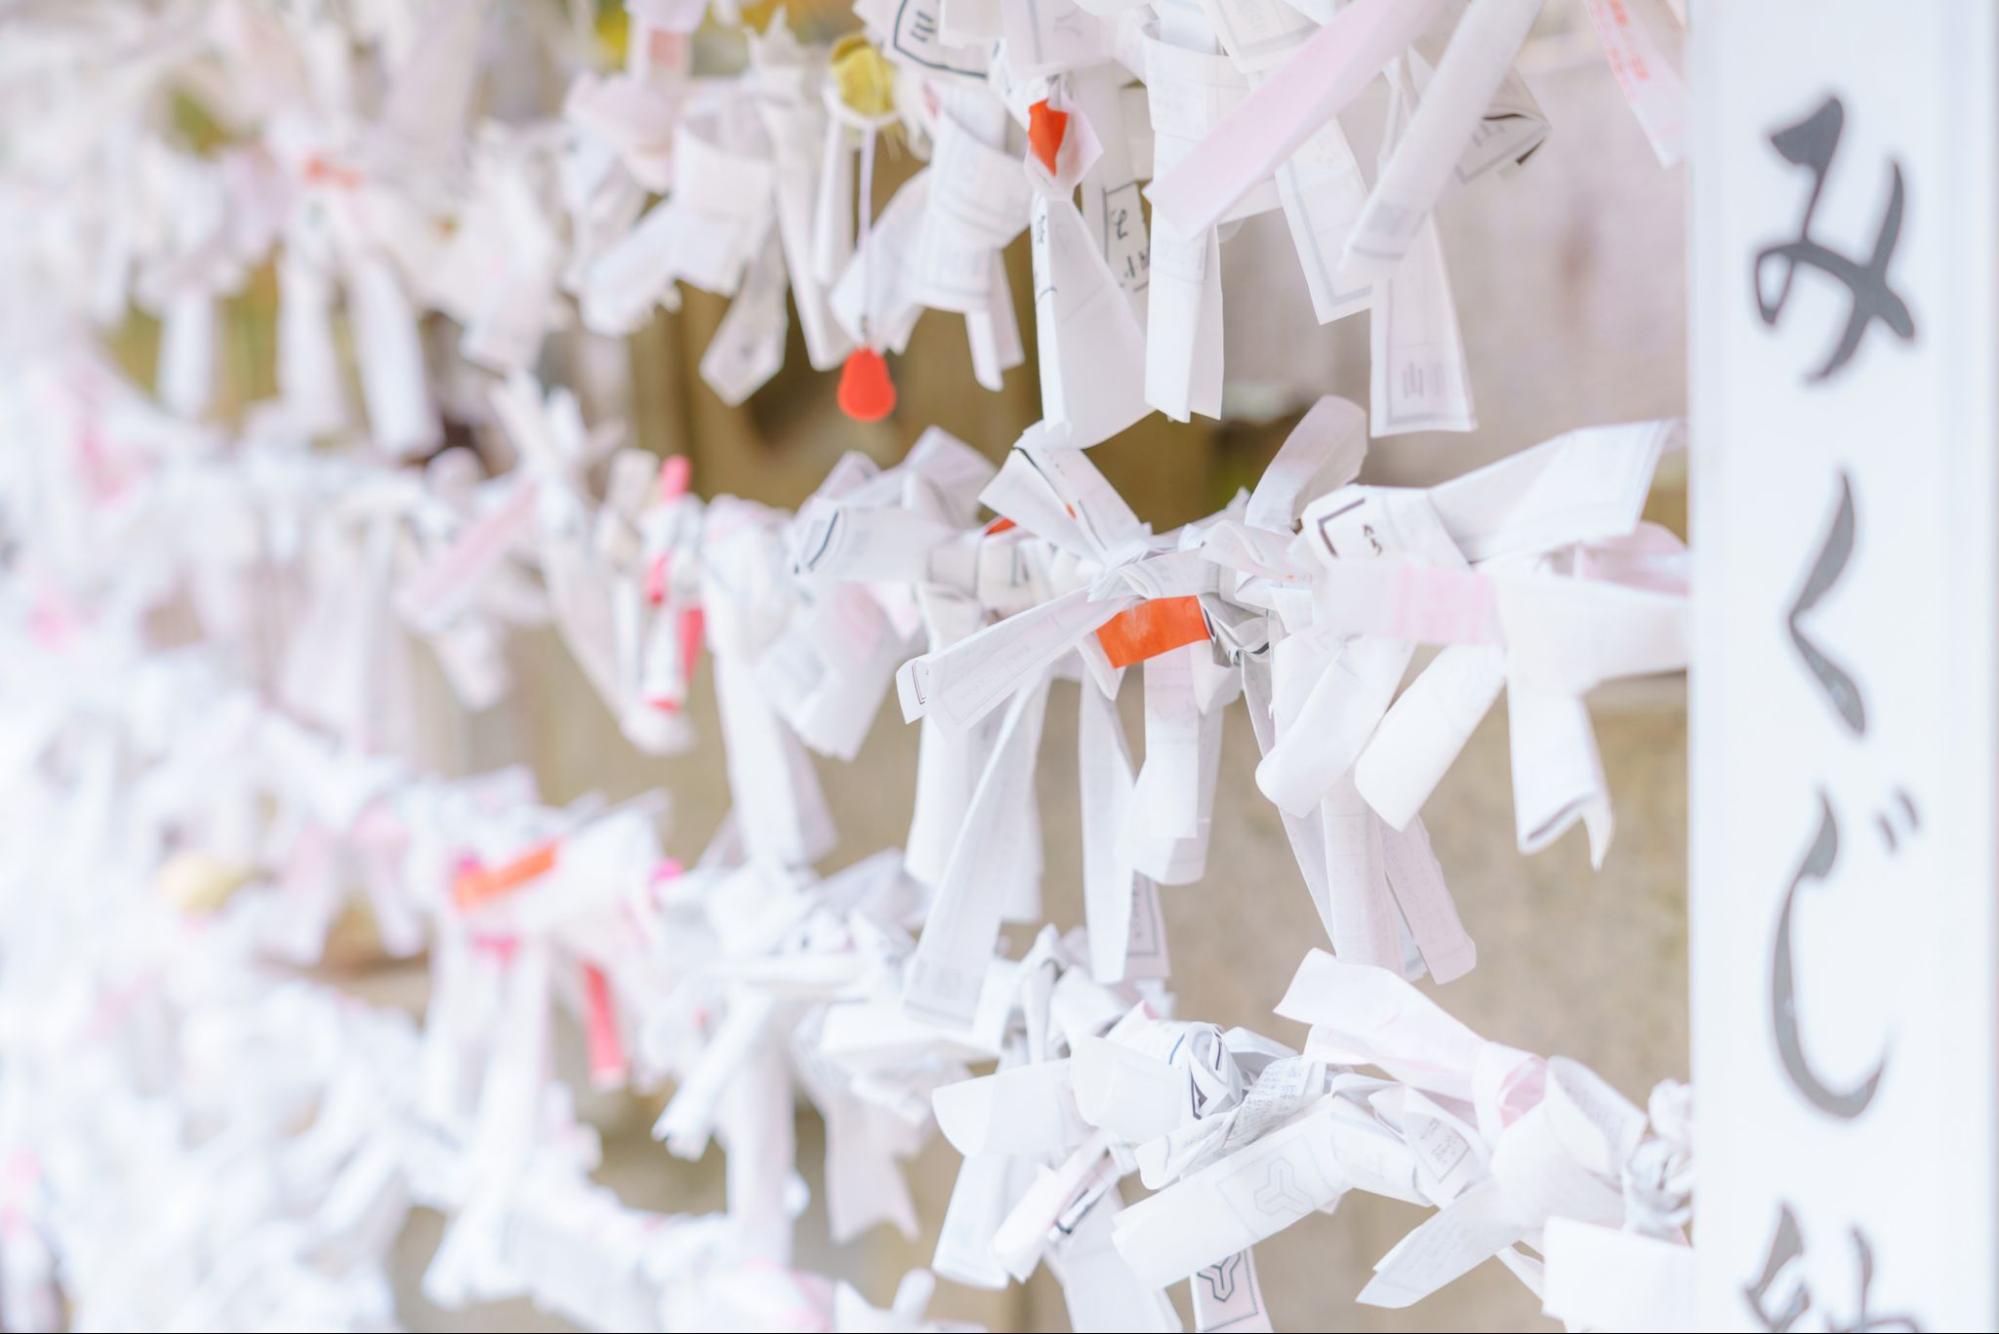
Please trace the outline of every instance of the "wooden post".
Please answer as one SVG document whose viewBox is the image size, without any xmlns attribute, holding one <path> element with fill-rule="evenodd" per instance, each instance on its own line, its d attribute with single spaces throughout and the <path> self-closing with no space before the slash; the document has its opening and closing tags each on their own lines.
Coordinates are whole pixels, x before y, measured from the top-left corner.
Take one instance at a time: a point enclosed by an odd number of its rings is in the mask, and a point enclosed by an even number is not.
<svg viewBox="0 0 1999 1334">
<path fill-rule="evenodd" d="M 1697 619 L 1693 680 L 1693 981 L 1699 1317 L 1703 1329 L 1999 1329 L 1995 1071 L 1995 903 L 1999 903 L 1999 659 L 1999 473 L 1995 172 L 1995 6 L 1943 0 L 1880 4 L 1715 0 L 1692 16 L 1693 502 Z"/>
</svg>

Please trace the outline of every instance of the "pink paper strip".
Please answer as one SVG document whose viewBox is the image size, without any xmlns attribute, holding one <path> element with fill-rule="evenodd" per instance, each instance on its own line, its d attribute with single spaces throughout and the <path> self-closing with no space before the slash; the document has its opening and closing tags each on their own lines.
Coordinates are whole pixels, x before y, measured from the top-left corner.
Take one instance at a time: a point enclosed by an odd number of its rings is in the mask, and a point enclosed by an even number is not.
<svg viewBox="0 0 1999 1334">
<path fill-rule="evenodd" d="M 454 542 L 414 578 L 399 601 L 400 611 L 420 628 L 436 628 L 449 620 L 466 602 L 478 578 L 498 562 L 515 539 L 535 518 L 539 487 L 525 479 L 514 487 L 500 508 L 467 526 Z"/>
<path fill-rule="evenodd" d="M 592 1083 L 599 1087 L 616 1086 L 624 1081 L 628 1068 L 606 975 L 595 964 L 585 963 L 583 967 L 585 1010 L 584 1020 L 588 1068 Z"/>
<path fill-rule="evenodd" d="M 1393 57 L 1409 46 L 1437 14 L 1442 0 L 1357 0 L 1318 31 L 1175 166 L 1146 189 L 1155 212 L 1183 234 L 1199 235 L 1296 152 L 1309 136 L 1356 97 Z"/>
</svg>

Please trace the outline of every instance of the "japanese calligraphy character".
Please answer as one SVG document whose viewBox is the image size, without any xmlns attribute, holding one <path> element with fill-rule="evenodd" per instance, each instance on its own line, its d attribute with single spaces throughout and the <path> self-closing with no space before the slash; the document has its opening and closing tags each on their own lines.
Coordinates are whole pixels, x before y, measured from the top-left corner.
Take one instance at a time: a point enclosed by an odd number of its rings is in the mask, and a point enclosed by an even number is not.
<svg viewBox="0 0 1999 1334">
<path fill-rule="evenodd" d="M 1829 593 L 1843 575 L 1851 557 L 1856 531 L 1854 500 L 1850 476 L 1842 470 L 1839 480 L 1839 494 L 1834 517 L 1801 589 L 1788 612 L 1787 625 L 1793 643 L 1837 714 L 1855 734 L 1866 734 L 1866 710 L 1859 686 L 1848 672 L 1817 646 L 1802 627 L 1803 618 Z"/>
<path fill-rule="evenodd" d="M 1906 790 L 1898 788 L 1894 794 L 1899 811 L 1911 834 L 1921 829 L 1921 818 L 1912 798 Z M 1895 825 L 1888 814 L 1877 814 L 1876 819 L 1877 825 L 1889 853 L 1897 852 L 1901 839 L 1896 832 Z"/>
<path fill-rule="evenodd" d="M 1887 270 L 1900 235 L 1904 206 L 1904 184 L 1899 163 L 1890 163 L 1890 194 L 1877 233 L 1873 255 L 1863 264 L 1814 240 L 1811 226 L 1844 125 L 1844 108 L 1838 97 L 1830 97 L 1810 116 L 1769 136 L 1772 144 L 1787 161 L 1810 169 L 1813 178 L 1797 239 L 1759 249 L 1753 266 L 1753 285 L 1760 316 L 1766 325 L 1774 326 L 1786 307 L 1799 266 L 1815 268 L 1846 287 L 1852 302 L 1846 327 L 1823 364 L 1806 379 L 1823 382 L 1852 359 L 1869 325 L 1877 319 L 1905 341 L 1914 339 L 1915 325 L 1907 304 L 1888 285 Z M 1781 277 L 1773 295 L 1766 295 L 1766 269 L 1781 266 Z"/>
<path fill-rule="evenodd" d="M 1125 290 L 1134 294 L 1146 289 L 1149 272 L 1149 252 L 1140 205 L 1139 187 L 1135 181 L 1104 189 L 1101 194 L 1103 239 L 1102 246 L 1106 259 Z"/>
<path fill-rule="evenodd" d="M 1793 951 L 1793 920 L 1799 892 L 1809 882 L 1823 882 L 1830 876 L 1839 854 L 1838 821 L 1826 792 L 1820 789 L 1821 815 L 1818 829 L 1785 895 L 1779 916 L 1771 967 L 1771 998 L 1774 1035 L 1783 1069 L 1794 1087 L 1809 1103 L 1832 1116 L 1846 1121 L 1860 1116 L 1873 1101 L 1885 1068 L 1885 1052 L 1867 1077 L 1849 1089 L 1834 1089 L 1817 1075 L 1802 1047 L 1797 1001 Z"/>
<path fill-rule="evenodd" d="M 1778 1332 L 1791 1330 L 1811 1307 L 1811 1297 L 1803 1270 L 1803 1236 L 1793 1208 L 1787 1203 L 1781 1205 L 1777 1229 L 1771 1243 L 1763 1270 L 1754 1283 L 1744 1286 L 1743 1294 L 1765 1331 Z M 1781 1305 L 1772 1306 L 1773 1289 L 1784 1296 Z"/>
<path fill-rule="evenodd" d="M 1828 1317 L 1828 1329 L 1843 1334 L 1862 1334 L 1869 1331 L 1903 1331 L 1913 1334 L 1921 1328 L 1912 1316 L 1904 1315 L 1891 1316 L 1870 1314 L 1871 1290 L 1874 1274 L 1873 1249 L 1865 1234 L 1857 1227 L 1850 1230 L 1850 1238 L 1856 1251 L 1857 1279 L 1856 1312 L 1848 1318 Z"/>
<path fill-rule="evenodd" d="M 1741 1290 L 1761 1328 L 1774 1334 L 1793 1330 L 1812 1307 L 1812 1293 L 1804 1270 L 1805 1236 L 1794 1208 L 1788 1203 L 1781 1203 L 1777 1227 L 1760 1274 Z M 1871 1291 L 1874 1275 L 1873 1248 L 1864 1233 L 1857 1227 L 1849 1230 L 1856 1257 L 1857 1311 L 1849 1318 L 1825 1311 L 1823 1328 L 1831 1334 L 1863 1334 L 1875 1331 L 1899 1331 L 1916 1334 L 1921 1328 L 1911 1315 L 1871 1315 Z"/>
</svg>

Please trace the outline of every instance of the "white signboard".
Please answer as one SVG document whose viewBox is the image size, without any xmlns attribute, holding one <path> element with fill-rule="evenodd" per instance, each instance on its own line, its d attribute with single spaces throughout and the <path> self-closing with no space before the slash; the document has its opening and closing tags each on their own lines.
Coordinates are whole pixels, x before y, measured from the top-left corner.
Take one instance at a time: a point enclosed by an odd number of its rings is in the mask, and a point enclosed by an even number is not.
<svg viewBox="0 0 1999 1334">
<path fill-rule="evenodd" d="M 1693 16 L 1694 507 L 1698 621 L 1694 676 L 1694 1035 L 1700 1320 L 1705 1329 L 1946 1330 L 1999 1328 L 1995 1074 L 1995 931 L 1999 670 L 1999 488 L 1995 342 L 1995 6 L 1941 0 L 1832 5 L 1818 0 L 1720 0 Z"/>
</svg>

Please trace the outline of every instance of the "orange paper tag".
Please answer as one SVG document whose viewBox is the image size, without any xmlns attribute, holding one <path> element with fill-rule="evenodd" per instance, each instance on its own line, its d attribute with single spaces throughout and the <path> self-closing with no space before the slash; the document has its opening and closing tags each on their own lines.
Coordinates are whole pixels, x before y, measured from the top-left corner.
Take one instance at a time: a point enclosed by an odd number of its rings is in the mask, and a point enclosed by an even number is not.
<svg viewBox="0 0 1999 1334">
<path fill-rule="evenodd" d="M 1047 99 L 1029 105 L 1028 139 L 1031 149 L 1051 177 L 1057 175 L 1057 161 L 1069 119 L 1069 113 L 1051 108 Z"/>
<path fill-rule="evenodd" d="M 558 854 L 558 842 L 550 840 L 532 848 L 518 857 L 497 866 L 488 868 L 474 863 L 460 870 L 453 883 L 453 901 L 460 910 L 470 910 L 544 875 L 554 868 Z"/>
<path fill-rule="evenodd" d="M 1099 641 L 1113 668 L 1122 668 L 1208 638 L 1208 629 L 1196 596 L 1148 599 L 1119 614 L 1096 631 Z"/>
</svg>

